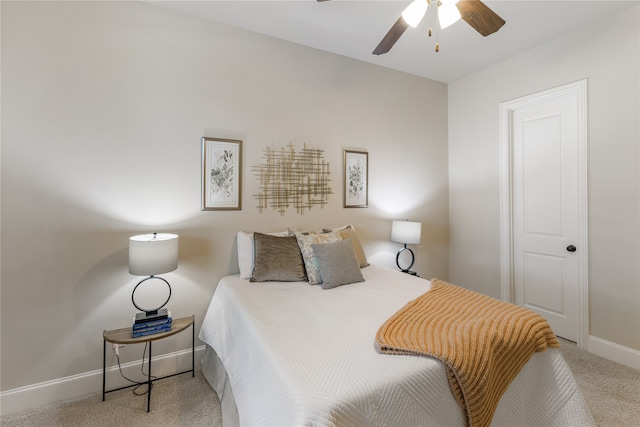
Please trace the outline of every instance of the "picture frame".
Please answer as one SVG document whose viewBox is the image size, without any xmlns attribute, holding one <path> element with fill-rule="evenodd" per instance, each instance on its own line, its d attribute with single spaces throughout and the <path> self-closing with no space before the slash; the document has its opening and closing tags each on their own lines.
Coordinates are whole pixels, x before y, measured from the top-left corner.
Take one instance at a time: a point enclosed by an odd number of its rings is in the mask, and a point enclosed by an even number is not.
<svg viewBox="0 0 640 427">
<path fill-rule="evenodd" d="M 205 211 L 228 210 L 241 210 L 242 192 L 242 140 L 237 140 L 203 137 L 201 144 L 201 178 L 202 192 L 201 209 Z"/>
<path fill-rule="evenodd" d="M 343 208 L 364 208 L 368 207 L 368 152 L 344 150 L 343 189 L 344 201 Z"/>
</svg>

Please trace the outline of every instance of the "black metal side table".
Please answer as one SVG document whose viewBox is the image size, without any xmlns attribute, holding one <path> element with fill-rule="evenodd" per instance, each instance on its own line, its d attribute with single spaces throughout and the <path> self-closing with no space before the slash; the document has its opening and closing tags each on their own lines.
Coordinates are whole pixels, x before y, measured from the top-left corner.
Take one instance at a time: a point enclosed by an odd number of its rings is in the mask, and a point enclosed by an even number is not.
<svg viewBox="0 0 640 427">
<path fill-rule="evenodd" d="M 106 362 L 107 342 L 114 344 L 124 344 L 129 345 L 143 343 L 148 343 L 149 347 L 148 364 L 147 389 L 147 412 L 150 411 L 151 390 L 153 382 L 163 379 L 191 372 L 193 378 L 195 375 L 195 316 L 173 319 L 170 331 L 134 338 L 132 338 L 132 331 L 131 327 L 107 331 L 103 330 L 103 377 L 102 398 L 103 402 L 107 393 L 136 386 L 139 384 L 133 384 L 109 390 L 106 390 Z M 152 342 L 158 340 L 177 334 L 189 328 L 191 326 L 192 334 L 192 364 L 191 369 L 152 379 L 151 367 L 152 355 Z"/>
</svg>

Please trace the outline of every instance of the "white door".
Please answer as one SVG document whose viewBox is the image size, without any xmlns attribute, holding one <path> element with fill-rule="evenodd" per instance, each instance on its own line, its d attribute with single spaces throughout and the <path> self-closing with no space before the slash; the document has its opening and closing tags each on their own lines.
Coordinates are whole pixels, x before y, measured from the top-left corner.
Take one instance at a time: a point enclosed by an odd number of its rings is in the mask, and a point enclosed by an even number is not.
<svg viewBox="0 0 640 427">
<path fill-rule="evenodd" d="M 545 317 L 557 335 L 576 342 L 580 341 L 581 329 L 585 329 L 582 304 L 586 294 L 584 277 L 586 270 L 586 200 L 585 181 L 581 177 L 585 164 L 583 160 L 585 139 L 580 94 L 565 87 L 520 99 L 508 109 L 511 195 L 511 250 L 512 302 L 530 309 Z"/>
</svg>

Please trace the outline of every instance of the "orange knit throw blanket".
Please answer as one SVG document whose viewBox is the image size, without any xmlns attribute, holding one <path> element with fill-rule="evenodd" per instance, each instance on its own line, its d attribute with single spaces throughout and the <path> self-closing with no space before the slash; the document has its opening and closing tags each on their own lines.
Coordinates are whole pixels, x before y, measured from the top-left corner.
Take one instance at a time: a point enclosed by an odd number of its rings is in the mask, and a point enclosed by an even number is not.
<svg viewBox="0 0 640 427">
<path fill-rule="evenodd" d="M 418 355 L 436 358 L 446 365 L 450 387 L 456 399 L 466 411 L 470 427 L 489 426 L 501 397 L 517 374 L 535 352 L 543 351 L 550 347 L 559 347 L 559 342 L 544 318 L 532 311 L 432 278 L 430 290 L 405 306 L 382 325 L 376 336 L 376 348 L 380 353 Z"/>
</svg>

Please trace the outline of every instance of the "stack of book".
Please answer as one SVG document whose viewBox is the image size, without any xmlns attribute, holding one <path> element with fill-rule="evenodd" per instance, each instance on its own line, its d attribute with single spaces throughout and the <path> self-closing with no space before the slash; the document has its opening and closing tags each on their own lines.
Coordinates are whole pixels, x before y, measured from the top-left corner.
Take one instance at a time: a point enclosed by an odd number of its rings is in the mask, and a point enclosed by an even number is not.
<svg viewBox="0 0 640 427">
<path fill-rule="evenodd" d="M 149 335 L 171 331 L 172 319 L 171 312 L 165 312 L 157 316 L 136 316 L 132 328 L 132 337 L 134 338 Z"/>
</svg>

